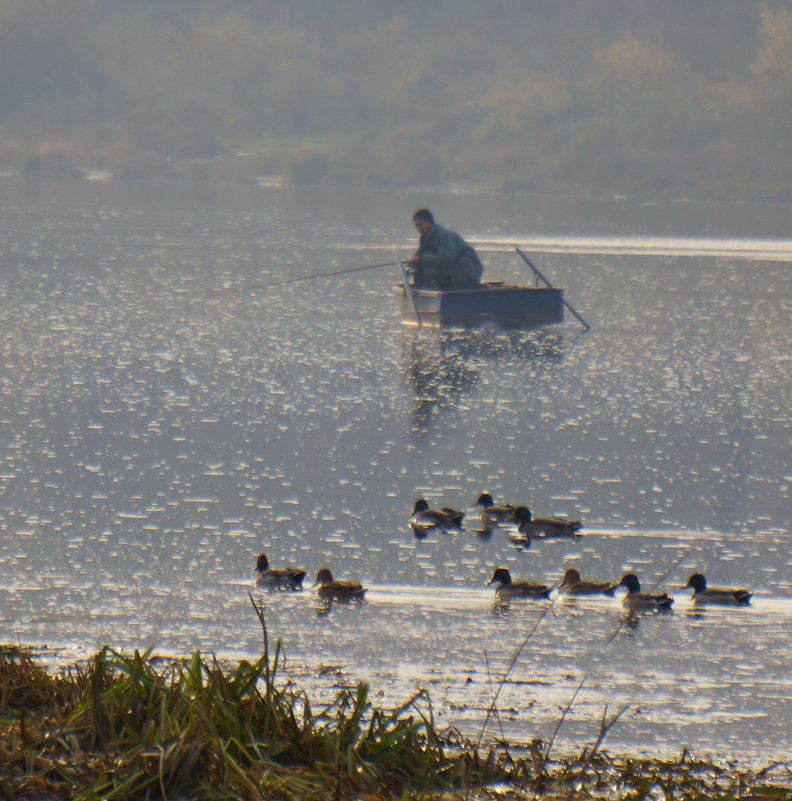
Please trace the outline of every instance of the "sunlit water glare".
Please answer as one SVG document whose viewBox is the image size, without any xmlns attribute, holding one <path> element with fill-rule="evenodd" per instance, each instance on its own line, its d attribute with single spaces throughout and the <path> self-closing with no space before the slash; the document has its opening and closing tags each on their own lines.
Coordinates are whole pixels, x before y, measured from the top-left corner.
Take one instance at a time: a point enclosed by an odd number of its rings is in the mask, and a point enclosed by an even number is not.
<svg viewBox="0 0 792 801">
<path fill-rule="evenodd" d="M 3 178 L 0 210 L 2 373 L 0 380 L 0 639 L 41 648 L 60 661 L 84 656 L 103 644 L 182 655 L 196 649 L 232 658 L 258 654 L 262 637 L 247 595 L 256 554 L 263 549 L 274 564 L 299 563 L 313 576 L 322 565 L 369 586 L 368 603 L 322 610 L 309 592 L 263 596 L 270 634 L 283 640 L 289 673 L 316 698 L 332 698 L 338 686 L 368 680 L 377 704 L 394 705 L 426 687 L 438 722 L 478 738 L 494 692 L 518 647 L 525 645 L 502 689 L 485 735 L 522 743 L 548 737 L 577 687 L 584 682 L 557 740 L 563 750 L 595 741 L 603 712 L 628 708 L 607 739 L 607 747 L 655 753 L 702 752 L 748 759 L 786 758 L 792 746 L 792 673 L 789 669 L 792 580 L 789 557 L 792 259 L 785 210 L 699 207 L 635 208 L 627 204 L 494 196 L 301 192 L 278 188 L 42 183 Z M 505 244 L 523 244 L 593 327 L 587 334 L 574 322 L 533 332 L 430 332 L 401 328 L 392 287 L 399 273 L 387 268 L 278 287 L 257 287 L 287 278 L 385 262 L 414 246 L 408 214 L 428 201 L 447 222 L 482 244 L 489 277 L 524 283 L 530 279 Z M 581 517 L 584 537 L 520 547 L 499 529 L 486 539 L 471 531 L 416 540 L 406 522 L 414 499 L 468 509 L 482 489 L 540 513 Z M 590 577 L 617 580 L 626 569 L 676 596 L 674 613 L 625 626 L 619 599 L 513 603 L 499 608 L 485 583 L 500 564 L 517 576 L 556 584 L 569 565 Z M 715 583 L 753 589 L 752 608 L 694 610 L 681 586 L 695 569 Z"/>
</svg>

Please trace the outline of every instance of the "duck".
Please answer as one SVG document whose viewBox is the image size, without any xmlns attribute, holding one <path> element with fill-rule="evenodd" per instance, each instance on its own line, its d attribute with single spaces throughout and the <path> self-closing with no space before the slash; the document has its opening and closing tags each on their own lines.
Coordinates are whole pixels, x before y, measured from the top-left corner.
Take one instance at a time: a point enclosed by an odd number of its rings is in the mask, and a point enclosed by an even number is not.
<svg viewBox="0 0 792 801">
<path fill-rule="evenodd" d="M 497 599 L 502 601 L 514 598 L 549 598 L 551 589 L 548 585 L 521 581 L 513 581 L 510 572 L 507 568 L 500 567 L 495 569 L 492 577 L 486 586 L 497 584 L 495 592 Z"/>
<path fill-rule="evenodd" d="M 640 582 L 635 573 L 628 573 L 623 575 L 619 583 L 612 585 L 613 590 L 619 587 L 625 587 L 627 591 L 622 603 L 629 614 L 637 614 L 645 612 L 669 612 L 674 602 L 672 598 L 664 593 L 642 593 Z"/>
<path fill-rule="evenodd" d="M 574 568 L 568 568 L 558 588 L 562 594 L 582 596 L 602 594 L 610 596 L 614 595 L 613 585 L 609 582 L 597 581 L 583 581 L 578 570 Z"/>
<path fill-rule="evenodd" d="M 410 524 L 416 536 L 420 538 L 433 530 L 447 531 L 452 529 L 461 530 L 464 517 L 464 512 L 448 507 L 443 507 L 437 510 L 430 508 L 425 498 L 419 498 L 415 502 L 410 520 Z"/>
<path fill-rule="evenodd" d="M 700 573 L 694 573 L 689 578 L 687 584 L 681 589 L 693 589 L 691 599 L 695 605 L 705 605 L 710 604 L 725 605 L 748 606 L 752 597 L 752 593 L 745 589 L 723 588 L 708 588 L 705 576 Z"/>
<path fill-rule="evenodd" d="M 359 583 L 347 579 L 334 580 L 331 572 L 326 566 L 318 571 L 315 584 L 317 595 L 320 599 L 327 601 L 362 601 L 367 590 Z"/>
<path fill-rule="evenodd" d="M 529 508 L 524 506 L 519 506 L 513 510 L 513 518 L 516 523 L 519 534 L 525 537 L 567 537 L 580 536 L 576 533 L 582 526 L 580 521 L 564 518 L 544 516 L 533 517 Z"/>
<path fill-rule="evenodd" d="M 513 505 L 509 504 L 496 505 L 491 494 L 485 492 L 480 494 L 476 501 L 474 502 L 473 507 L 481 507 L 481 511 L 479 517 L 483 526 L 491 526 L 495 524 L 513 521 L 514 512 L 517 507 Z"/>
<path fill-rule="evenodd" d="M 290 566 L 278 569 L 270 568 L 266 553 L 259 553 L 255 568 L 257 574 L 254 579 L 254 588 L 267 588 L 275 590 L 288 590 L 297 591 L 302 590 L 302 584 L 307 571 Z"/>
</svg>

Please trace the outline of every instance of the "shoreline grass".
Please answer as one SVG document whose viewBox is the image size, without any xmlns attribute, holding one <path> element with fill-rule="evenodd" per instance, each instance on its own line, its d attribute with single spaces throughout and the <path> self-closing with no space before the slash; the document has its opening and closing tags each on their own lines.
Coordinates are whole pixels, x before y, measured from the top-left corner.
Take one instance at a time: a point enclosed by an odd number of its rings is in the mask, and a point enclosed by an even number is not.
<svg viewBox="0 0 792 801">
<path fill-rule="evenodd" d="M 772 765 L 754 772 L 683 756 L 674 761 L 612 756 L 601 750 L 601 738 L 576 758 L 548 759 L 540 742 L 519 753 L 502 743 L 474 745 L 454 731 L 437 731 L 428 697 L 423 690 L 391 711 L 373 708 L 366 683 L 342 691 L 328 704 L 314 707 L 307 695 L 280 676 L 281 643 L 270 654 L 265 630 L 265 653 L 258 659 L 227 667 L 196 652 L 188 659 L 161 660 L 148 651 L 127 655 L 103 647 L 89 662 L 52 674 L 28 651 L 15 646 L 0 646 L 0 799 L 408 799 L 557 798 L 792 799 L 792 765 Z"/>
</svg>

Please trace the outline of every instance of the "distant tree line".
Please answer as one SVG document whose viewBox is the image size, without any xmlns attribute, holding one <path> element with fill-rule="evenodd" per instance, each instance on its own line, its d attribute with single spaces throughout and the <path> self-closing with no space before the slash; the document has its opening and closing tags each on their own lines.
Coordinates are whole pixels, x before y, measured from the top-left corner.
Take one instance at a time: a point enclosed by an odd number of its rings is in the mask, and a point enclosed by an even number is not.
<svg viewBox="0 0 792 801">
<path fill-rule="evenodd" d="M 792 200 L 792 4 L 787 0 L 497 0 L 288 0 L 0 0 L 0 166 L 51 169 L 106 168 L 131 176 L 152 172 L 241 178 L 277 172 L 299 182 L 372 182 L 385 185 L 456 181 L 538 190 L 729 193 Z"/>
</svg>

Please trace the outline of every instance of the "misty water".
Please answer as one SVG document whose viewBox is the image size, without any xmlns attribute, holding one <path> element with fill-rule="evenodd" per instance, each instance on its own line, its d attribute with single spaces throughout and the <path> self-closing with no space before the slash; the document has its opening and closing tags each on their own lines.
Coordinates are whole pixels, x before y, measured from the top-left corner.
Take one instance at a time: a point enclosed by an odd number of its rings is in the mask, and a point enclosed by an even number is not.
<svg viewBox="0 0 792 801">
<path fill-rule="evenodd" d="M 85 657 L 103 645 L 184 656 L 196 649 L 234 660 L 259 654 L 262 634 L 248 596 L 256 553 L 265 551 L 274 565 L 299 564 L 310 574 L 303 593 L 260 594 L 270 635 L 283 643 L 287 676 L 318 701 L 361 679 L 370 683 L 375 704 L 390 708 L 425 688 L 438 726 L 455 726 L 472 739 L 504 737 L 515 744 L 550 738 L 565 706 L 575 699 L 556 740 L 562 753 L 595 741 L 601 717 L 625 709 L 604 747 L 667 756 L 683 751 L 761 761 L 788 757 L 792 746 L 792 560 L 791 556 L 792 258 L 788 206 L 545 198 L 466 190 L 387 192 L 249 185 L 40 181 L 0 177 L 0 312 L 3 328 L 0 388 L 0 641 L 33 647 L 54 665 Z M 519 244 L 592 326 L 586 333 L 570 314 L 563 325 L 525 332 L 422 331 L 399 323 L 393 267 L 272 287 L 257 286 L 290 278 L 389 262 L 415 247 L 410 212 L 422 204 L 480 246 L 489 278 L 526 283 L 531 278 L 509 246 Z M 417 540 L 406 523 L 414 499 L 467 509 L 482 490 L 540 513 L 581 518 L 583 537 L 517 546 L 504 528 L 484 539 L 471 530 Z M 556 583 L 570 565 L 590 578 L 617 580 L 627 569 L 675 596 L 674 612 L 625 625 L 620 599 L 493 604 L 492 588 L 484 586 L 497 565 L 518 577 Z M 681 587 L 696 569 L 719 585 L 747 587 L 755 593 L 751 608 L 695 610 Z M 368 586 L 368 602 L 323 610 L 308 587 L 318 567 Z M 498 686 L 497 712 L 482 731 L 486 710 Z"/>
</svg>

